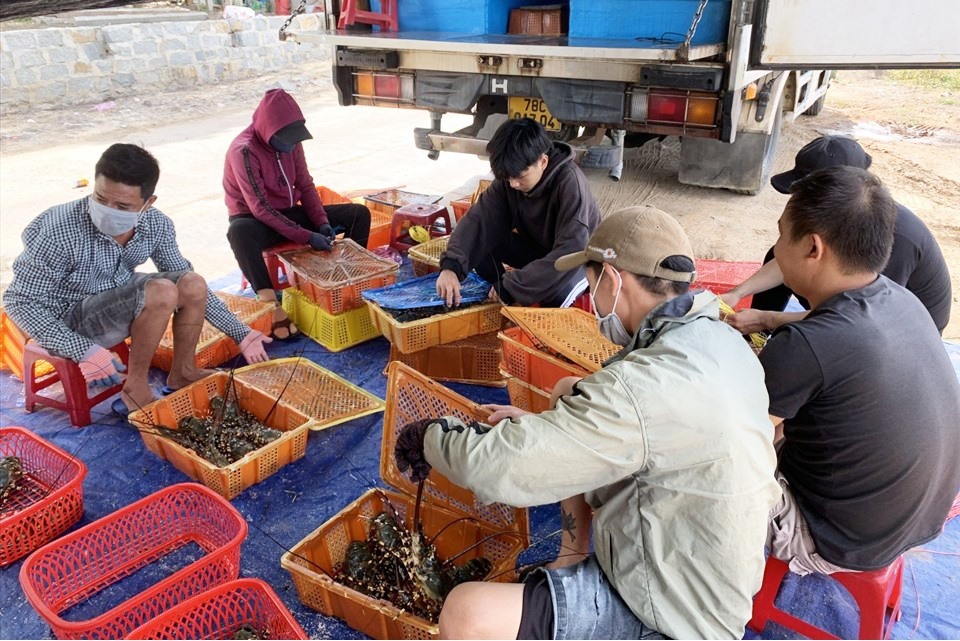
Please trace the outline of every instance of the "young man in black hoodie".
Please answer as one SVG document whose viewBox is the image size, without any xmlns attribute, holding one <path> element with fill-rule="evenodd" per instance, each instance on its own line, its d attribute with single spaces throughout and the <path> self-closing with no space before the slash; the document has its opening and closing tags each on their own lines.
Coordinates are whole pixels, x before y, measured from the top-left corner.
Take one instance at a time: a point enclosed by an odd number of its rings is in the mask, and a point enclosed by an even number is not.
<svg viewBox="0 0 960 641">
<path fill-rule="evenodd" d="M 572 148 L 564 143 L 552 142 L 541 125 L 530 119 L 516 119 L 503 123 L 486 147 L 495 180 L 457 225 L 441 258 L 441 273 L 437 282 L 437 292 L 451 307 L 460 304 L 460 282 L 473 270 L 493 285 L 495 295 L 504 303 L 550 307 L 569 305 L 576 296 L 587 288 L 583 269 L 558 273 L 553 262 L 561 256 L 584 250 L 588 239 L 600 221 L 599 208 L 584 175 L 575 162 Z M 505 274 L 504 263 L 515 269 Z"/>
</svg>

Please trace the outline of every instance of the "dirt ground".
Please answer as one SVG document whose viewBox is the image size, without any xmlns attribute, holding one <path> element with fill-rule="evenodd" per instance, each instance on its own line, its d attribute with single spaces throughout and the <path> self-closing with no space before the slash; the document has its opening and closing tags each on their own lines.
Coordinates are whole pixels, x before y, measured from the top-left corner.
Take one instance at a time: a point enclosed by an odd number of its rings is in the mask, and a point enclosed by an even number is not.
<svg viewBox="0 0 960 641">
<path fill-rule="evenodd" d="M 3 113 L 0 119 L 0 287 L 10 282 L 10 264 L 22 248 L 18 236 L 28 221 L 48 206 L 88 195 L 89 189 L 73 187 L 78 178 L 92 179 L 93 163 L 105 147 L 114 142 L 143 143 L 162 163 L 157 205 L 175 220 L 184 253 L 207 279 L 218 278 L 237 268 L 225 239 L 226 219 L 220 186 L 223 155 L 232 137 L 249 123 L 250 114 L 266 88 L 280 85 L 292 92 L 302 105 L 315 138 L 306 144 L 306 155 L 316 182 L 340 191 L 404 186 L 412 191 L 457 196 L 469 193 L 488 166 L 472 155 L 444 154 L 435 162 L 413 146 L 412 128 L 429 124 L 425 112 L 337 106 L 327 65 L 313 64 L 292 69 L 282 76 L 116 100 L 96 105 Z M 802 117 L 784 126 L 774 171 L 790 169 L 796 150 L 821 133 L 854 134 L 874 159 L 873 169 L 889 186 L 895 198 L 918 214 L 937 237 L 953 275 L 954 304 L 960 301 L 960 91 L 900 83 L 886 74 L 874 72 L 841 72 L 834 80 L 824 110 L 818 117 Z M 699 257 L 735 260 L 759 260 L 776 238 L 776 223 L 786 199 L 769 187 L 754 197 L 681 185 L 676 179 L 680 140 L 671 138 L 629 151 L 621 182 L 610 181 L 604 171 L 587 172 L 604 213 L 625 205 L 652 203 L 677 216 L 690 236 Z M 944 338 L 960 341 L 960 311 L 955 311 Z M 444 129 L 459 128 L 459 117 L 446 116 Z"/>
</svg>

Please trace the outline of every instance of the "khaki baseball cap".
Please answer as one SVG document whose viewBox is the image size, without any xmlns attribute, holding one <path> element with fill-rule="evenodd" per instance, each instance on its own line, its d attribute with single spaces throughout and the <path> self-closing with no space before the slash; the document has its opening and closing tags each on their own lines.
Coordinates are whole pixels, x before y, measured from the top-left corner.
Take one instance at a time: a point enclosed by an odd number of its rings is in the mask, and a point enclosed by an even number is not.
<svg viewBox="0 0 960 641">
<path fill-rule="evenodd" d="M 696 271 L 679 272 L 661 266 L 662 261 L 671 256 L 685 256 L 694 262 L 694 256 L 689 240 L 679 223 L 668 214 L 651 206 L 634 206 L 617 211 L 604 218 L 593 233 L 583 251 L 563 256 L 555 261 L 555 268 L 559 271 L 569 271 L 592 261 L 610 264 L 617 269 L 642 276 L 653 277 L 682 282 L 694 282 Z"/>
</svg>

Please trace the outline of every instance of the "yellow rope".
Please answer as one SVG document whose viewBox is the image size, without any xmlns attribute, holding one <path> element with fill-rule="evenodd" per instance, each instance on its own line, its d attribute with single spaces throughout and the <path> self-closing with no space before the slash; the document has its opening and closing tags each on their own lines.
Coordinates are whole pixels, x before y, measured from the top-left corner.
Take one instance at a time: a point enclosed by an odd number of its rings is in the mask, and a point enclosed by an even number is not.
<svg viewBox="0 0 960 641">
<path fill-rule="evenodd" d="M 751 333 L 749 337 L 752 344 L 757 350 L 761 349 L 766 345 L 767 337 L 760 333 Z M 717 297 L 720 307 L 721 316 L 725 318 L 736 314 L 735 310 L 726 303 L 719 296 Z"/>
</svg>

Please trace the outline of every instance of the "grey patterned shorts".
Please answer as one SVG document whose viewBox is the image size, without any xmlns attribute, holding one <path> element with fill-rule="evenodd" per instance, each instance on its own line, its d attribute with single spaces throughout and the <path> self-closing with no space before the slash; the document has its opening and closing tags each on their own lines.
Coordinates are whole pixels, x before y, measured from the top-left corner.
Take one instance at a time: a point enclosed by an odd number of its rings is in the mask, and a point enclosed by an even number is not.
<svg viewBox="0 0 960 641">
<path fill-rule="evenodd" d="M 176 283 L 189 271 L 185 270 L 176 272 L 144 273 L 134 273 L 128 283 L 90 296 L 74 304 L 62 320 L 70 329 L 104 347 L 108 348 L 125 340 L 130 334 L 130 325 L 139 315 L 143 308 L 145 300 L 145 286 L 148 281 L 159 278 L 166 279 Z"/>
</svg>

